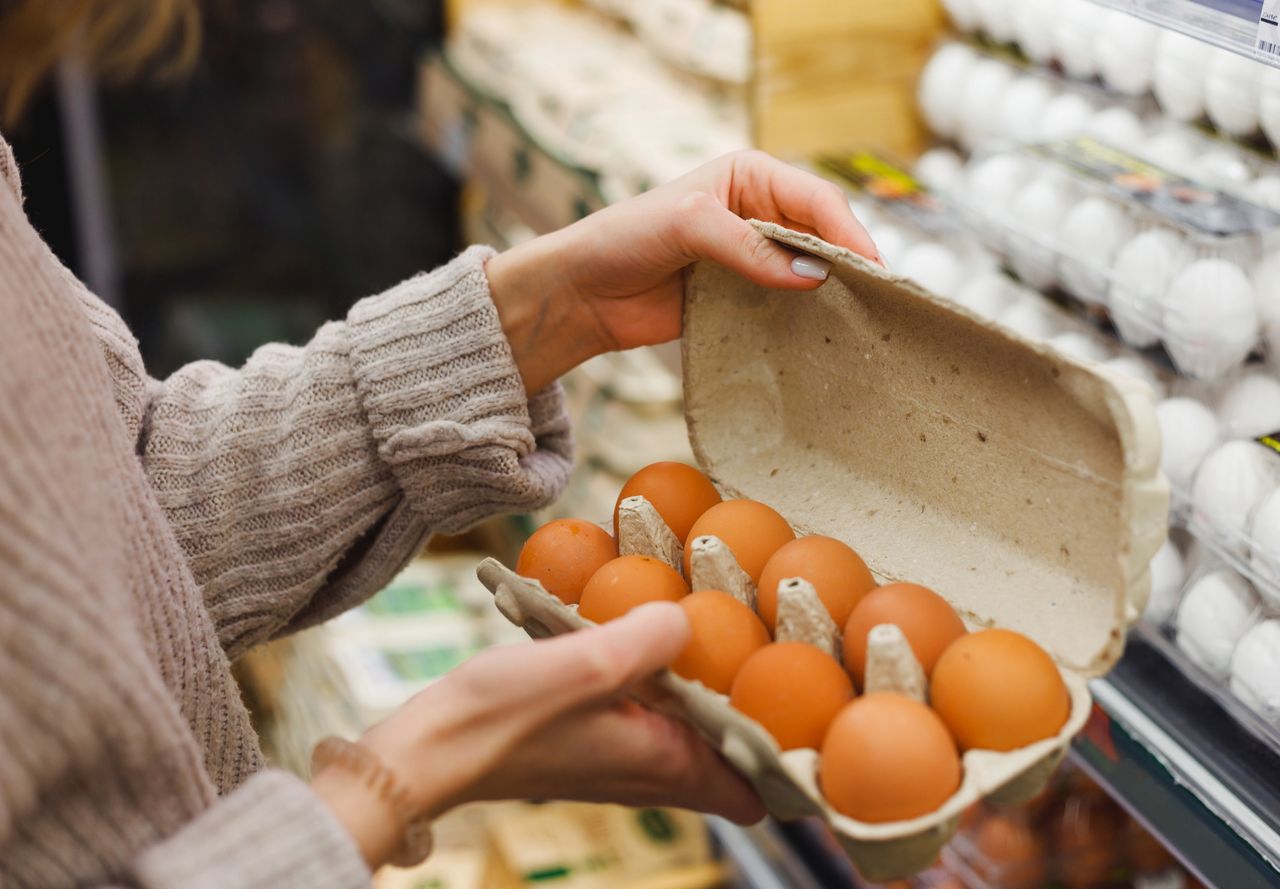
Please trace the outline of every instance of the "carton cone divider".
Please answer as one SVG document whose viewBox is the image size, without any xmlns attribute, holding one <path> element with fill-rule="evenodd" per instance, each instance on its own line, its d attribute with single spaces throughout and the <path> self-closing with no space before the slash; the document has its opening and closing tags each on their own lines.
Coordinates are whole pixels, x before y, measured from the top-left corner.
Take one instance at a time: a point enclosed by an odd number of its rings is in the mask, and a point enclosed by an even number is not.
<svg viewBox="0 0 1280 889">
<path fill-rule="evenodd" d="M 815 646 L 834 657 L 838 662 L 842 661 L 842 648 L 840 631 L 818 596 L 814 586 L 803 578 L 785 578 L 778 583 L 775 641 L 804 642 Z"/>
<path fill-rule="evenodd" d="M 907 696 L 922 703 L 926 702 L 926 679 L 924 671 L 900 628 L 892 624 L 880 624 L 869 630 L 865 674 L 864 693 L 893 692 Z"/>
<path fill-rule="evenodd" d="M 750 576 L 741 568 L 732 552 L 718 537 L 707 535 L 695 539 L 690 543 L 691 591 L 712 589 L 725 592 L 756 611 L 756 585 Z"/>
<path fill-rule="evenodd" d="M 656 558 L 679 572 L 682 568 L 683 554 L 683 545 L 650 502 L 645 497 L 637 495 L 623 499 L 618 508 L 618 543 L 620 555 L 640 554 Z"/>
</svg>

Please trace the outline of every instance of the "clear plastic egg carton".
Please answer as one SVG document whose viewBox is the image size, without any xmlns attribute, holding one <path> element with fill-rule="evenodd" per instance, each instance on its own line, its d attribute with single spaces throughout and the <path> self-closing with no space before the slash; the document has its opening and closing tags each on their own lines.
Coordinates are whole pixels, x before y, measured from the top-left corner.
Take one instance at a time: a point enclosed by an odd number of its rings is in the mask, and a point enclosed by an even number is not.
<svg viewBox="0 0 1280 889">
<path fill-rule="evenodd" d="M 1043 292 L 1058 289 L 1089 306 L 1105 310 L 1122 340 L 1138 349 L 1162 345 L 1174 368 L 1184 375 L 1203 380 L 1220 379 L 1263 351 L 1268 340 L 1274 352 L 1280 341 L 1280 259 L 1271 255 L 1280 239 L 1280 214 L 1230 194 L 1163 169 L 1088 136 L 1072 140 L 987 153 L 970 161 L 963 195 L 958 198 L 972 222 L 1024 283 Z"/>
</svg>

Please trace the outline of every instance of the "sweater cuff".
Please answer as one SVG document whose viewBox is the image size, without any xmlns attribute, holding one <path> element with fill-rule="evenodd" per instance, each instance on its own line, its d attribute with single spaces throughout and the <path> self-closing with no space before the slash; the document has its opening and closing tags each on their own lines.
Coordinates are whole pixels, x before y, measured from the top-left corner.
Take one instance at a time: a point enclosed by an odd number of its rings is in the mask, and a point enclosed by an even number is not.
<svg viewBox="0 0 1280 889">
<path fill-rule="evenodd" d="M 472 247 L 447 265 L 356 304 L 348 315 L 351 338 L 351 362 L 357 390 L 382 459 L 391 467 L 413 510 L 427 517 L 432 528 L 447 533 L 459 531 L 495 513 L 532 511 L 547 505 L 565 487 L 572 464 L 572 444 L 559 383 L 529 399 L 489 294 L 484 264 L 496 252 L 486 247 Z"/>
<path fill-rule="evenodd" d="M 207 810 L 169 839 L 143 852 L 134 868 L 138 883 L 149 889 L 271 889 L 282 886 L 369 888 L 371 875 L 352 838 L 303 781 L 286 772 L 271 770 L 259 773 Z"/>
</svg>

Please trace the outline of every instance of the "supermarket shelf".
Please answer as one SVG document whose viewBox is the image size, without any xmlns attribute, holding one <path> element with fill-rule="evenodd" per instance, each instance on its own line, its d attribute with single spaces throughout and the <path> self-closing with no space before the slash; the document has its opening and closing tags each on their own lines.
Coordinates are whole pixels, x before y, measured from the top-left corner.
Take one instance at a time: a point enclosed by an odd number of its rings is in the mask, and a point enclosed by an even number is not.
<svg viewBox="0 0 1280 889">
<path fill-rule="evenodd" d="M 707 821 L 714 843 L 732 869 L 733 876 L 728 886 L 732 889 L 813 889 L 832 884 L 818 878 L 806 863 L 807 858 L 787 841 L 783 833 L 784 826 L 768 820 L 751 827 L 744 828 L 717 817 L 707 817 Z M 846 882 L 846 886 L 857 885 Z"/>
<path fill-rule="evenodd" d="M 1263 54 L 1256 51 L 1262 0 L 1092 0 L 1097 4 L 1126 12 L 1165 28 L 1183 33 L 1202 41 L 1280 68 L 1280 54 Z"/>
<path fill-rule="evenodd" d="M 1280 754 L 1232 716 L 1231 707 L 1182 673 L 1170 660 L 1155 632 L 1141 627 L 1131 634 L 1125 656 L 1109 676 L 1091 683 L 1097 706 L 1093 720 L 1073 746 L 1072 757 L 1175 853 L 1189 870 L 1216 889 L 1258 889 L 1280 887 Z"/>
</svg>

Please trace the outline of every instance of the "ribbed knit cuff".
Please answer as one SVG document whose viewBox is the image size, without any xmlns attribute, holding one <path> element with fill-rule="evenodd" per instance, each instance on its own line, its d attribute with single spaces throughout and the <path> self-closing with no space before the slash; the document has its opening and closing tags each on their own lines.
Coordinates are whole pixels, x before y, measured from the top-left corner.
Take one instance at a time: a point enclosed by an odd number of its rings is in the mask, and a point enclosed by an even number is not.
<svg viewBox="0 0 1280 889">
<path fill-rule="evenodd" d="M 559 384 L 528 398 L 489 292 L 483 264 L 495 253 L 490 248 L 472 247 L 447 265 L 359 303 L 350 311 L 351 363 L 361 401 L 381 456 L 392 468 L 411 506 L 438 531 L 455 532 L 497 512 L 531 511 L 547 504 L 562 490 L 571 469 L 572 445 Z"/>
<path fill-rule="evenodd" d="M 288 773 L 272 770 L 259 773 L 165 841 L 144 851 L 134 866 L 134 875 L 140 885 L 154 889 L 275 889 L 294 887 L 309 889 L 368 889 L 372 877 L 351 837 L 303 781 Z"/>
</svg>

